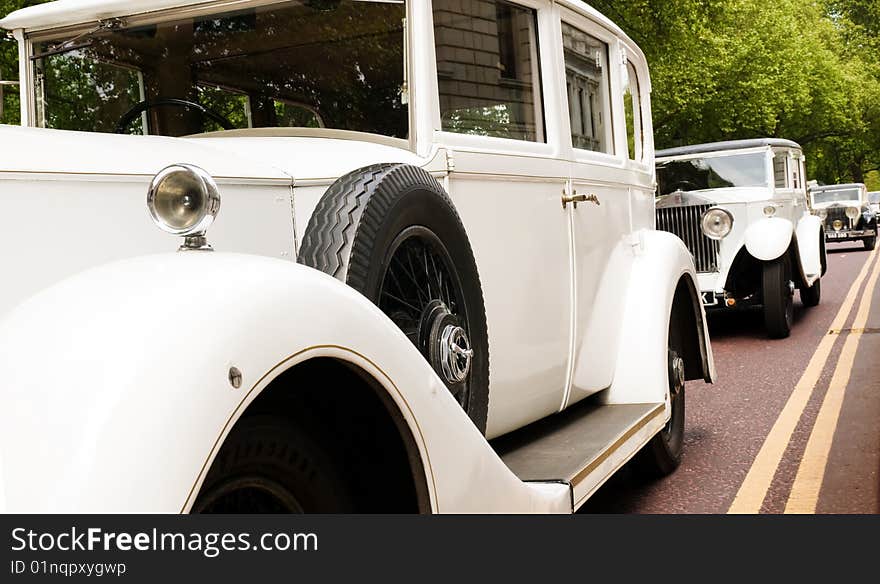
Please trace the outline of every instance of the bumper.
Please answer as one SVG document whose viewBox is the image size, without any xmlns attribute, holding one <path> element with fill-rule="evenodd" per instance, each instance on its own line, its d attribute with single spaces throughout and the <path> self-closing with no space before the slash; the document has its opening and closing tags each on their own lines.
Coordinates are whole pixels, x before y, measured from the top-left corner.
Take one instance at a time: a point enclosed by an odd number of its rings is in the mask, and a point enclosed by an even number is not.
<svg viewBox="0 0 880 584">
<path fill-rule="evenodd" d="M 830 230 L 826 230 L 825 233 L 826 241 L 833 241 L 837 242 L 850 241 L 857 241 L 876 236 L 878 232 L 874 229 L 869 229 L 865 230 L 842 230 L 838 231 Z"/>
<path fill-rule="evenodd" d="M 700 291 L 701 301 L 706 312 L 731 311 L 735 310 L 746 309 L 760 304 L 758 297 L 755 295 L 744 298 L 731 296 L 724 290 L 724 280 L 719 272 L 713 272 L 711 273 L 698 273 L 698 280 L 700 287 Z"/>
</svg>

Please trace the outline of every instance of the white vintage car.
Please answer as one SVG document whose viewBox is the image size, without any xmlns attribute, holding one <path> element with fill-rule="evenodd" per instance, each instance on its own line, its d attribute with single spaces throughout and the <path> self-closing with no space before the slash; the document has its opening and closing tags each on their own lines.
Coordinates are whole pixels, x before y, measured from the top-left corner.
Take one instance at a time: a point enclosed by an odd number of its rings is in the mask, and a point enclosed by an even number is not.
<svg viewBox="0 0 880 584">
<path fill-rule="evenodd" d="M 703 303 L 708 310 L 736 310 L 761 306 L 768 335 L 777 339 L 789 336 L 793 318 L 793 298 L 795 289 L 799 289 L 802 304 L 815 307 L 820 301 L 820 279 L 827 267 L 821 221 L 810 213 L 806 190 L 804 156 L 798 143 L 781 139 L 754 139 L 696 145 L 658 151 L 656 155 L 658 194 L 656 216 L 657 228 L 671 232 L 682 238 L 694 256 Z"/>
<path fill-rule="evenodd" d="M 876 215 L 880 215 L 880 191 L 872 191 L 867 193 L 868 199 L 868 205 L 871 211 Z"/>
<path fill-rule="evenodd" d="M 279 511 L 572 512 L 631 457 L 654 475 L 673 471 L 683 451 L 684 380 L 713 380 L 714 367 L 693 261 L 680 239 L 654 228 L 654 175 L 649 73 L 642 51 L 609 20 L 577 0 L 293 1 L 62 0 L 13 12 L 0 22 L 19 40 L 23 127 L 0 127 L 0 208 L 3 216 L 4 284 L 0 289 L 0 507 L 6 511 L 195 512 Z"/>
<path fill-rule="evenodd" d="M 842 242 L 851 241 L 862 242 L 866 250 L 873 250 L 876 245 L 878 230 L 877 213 L 872 206 L 865 183 L 848 183 L 846 184 L 812 186 L 809 191 L 813 213 L 821 219 L 824 225 L 826 241 L 833 242 Z"/>
</svg>

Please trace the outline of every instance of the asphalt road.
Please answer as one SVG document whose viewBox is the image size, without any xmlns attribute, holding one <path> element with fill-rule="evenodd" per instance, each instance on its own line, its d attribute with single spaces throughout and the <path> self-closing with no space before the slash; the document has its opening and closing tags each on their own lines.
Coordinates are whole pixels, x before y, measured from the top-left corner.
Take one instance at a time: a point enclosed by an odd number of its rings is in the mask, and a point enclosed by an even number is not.
<svg viewBox="0 0 880 584">
<path fill-rule="evenodd" d="M 581 513 L 875 513 L 880 509 L 880 275 L 879 252 L 866 252 L 861 243 L 829 244 L 829 268 L 822 280 L 822 298 L 818 307 L 804 308 L 796 298 L 794 327 L 790 338 L 772 341 L 764 335 L 761 312 L 716 315 L 709 323 L 719 381 L 713 385 L 690 381 L 686 387 L 686 423 L 685 450 L 682 464 L 670 477 L 648 483 L 625 467 L 585 504 Z"/>
</svg>

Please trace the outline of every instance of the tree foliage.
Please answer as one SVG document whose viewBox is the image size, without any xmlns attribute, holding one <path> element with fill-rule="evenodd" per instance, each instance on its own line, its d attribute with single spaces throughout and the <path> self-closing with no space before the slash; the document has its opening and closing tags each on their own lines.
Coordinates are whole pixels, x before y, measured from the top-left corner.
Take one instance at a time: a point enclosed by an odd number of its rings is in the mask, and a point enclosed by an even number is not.
<svg viewBox="0 0 880 584">
<path fill-rule="evenodd" d="M 664 147 L 728 139 L 769 136 L 790 138 L 802 144 L 808 155 L 808 174 L 824 183 L 868 180 L 870 186 L 880 189 L 880 181 L 874 185 L 880 166 L 880 0 L 636 0 L 587 0 L 623 28 L 648 55 L 653 84 L 653 112 L 657 147 Z M 17 79 L 16 49 L 13 42 L 0 42 L 0 72 L 7 78 Z M 41 0 L 0 0 L 0 16 L 25 5 L 36 4 Z M 5 123 L 17 123 L 17 98 L 7 94 Z"/>
<path fill-rule="evenodd" d="M 802 144 L 807 152 L 809 176 L 828 183 L 852 180 L 860 181 L 880 163 L 880 55 L 880 0 L 774 0 L 592 0 L 591 4 L 617 22 L 645 51 L 652 71 L 655 140 L 659 148 L 719 140 L 768 136 L 790 138 Z"/>
</svg>

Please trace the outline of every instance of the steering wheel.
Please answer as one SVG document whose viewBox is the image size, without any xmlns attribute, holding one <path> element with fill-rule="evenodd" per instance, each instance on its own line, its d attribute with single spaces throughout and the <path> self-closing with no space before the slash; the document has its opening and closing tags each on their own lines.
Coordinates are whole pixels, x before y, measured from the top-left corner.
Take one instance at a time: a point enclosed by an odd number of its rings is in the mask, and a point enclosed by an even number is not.
<svg viewBox="0 0 880 584">
<path fill-rule="evenodd" d="M 154 100 L 144 100 L 136 104 L 121 116 L 116 125 L 115 133 L 120 134 L 124 134 L 127 127 L 140 115 L 144 112 L 155 107 L 170 106 L 186 107 L 198 110 L 201 114 L 220 125 L 225 130 L 230 130 L 234 128 L 233 124 L 225 117 L 213 111 L 198 103 L 183 99 L 175 98 L 162 98 Z"/>
</svg>

